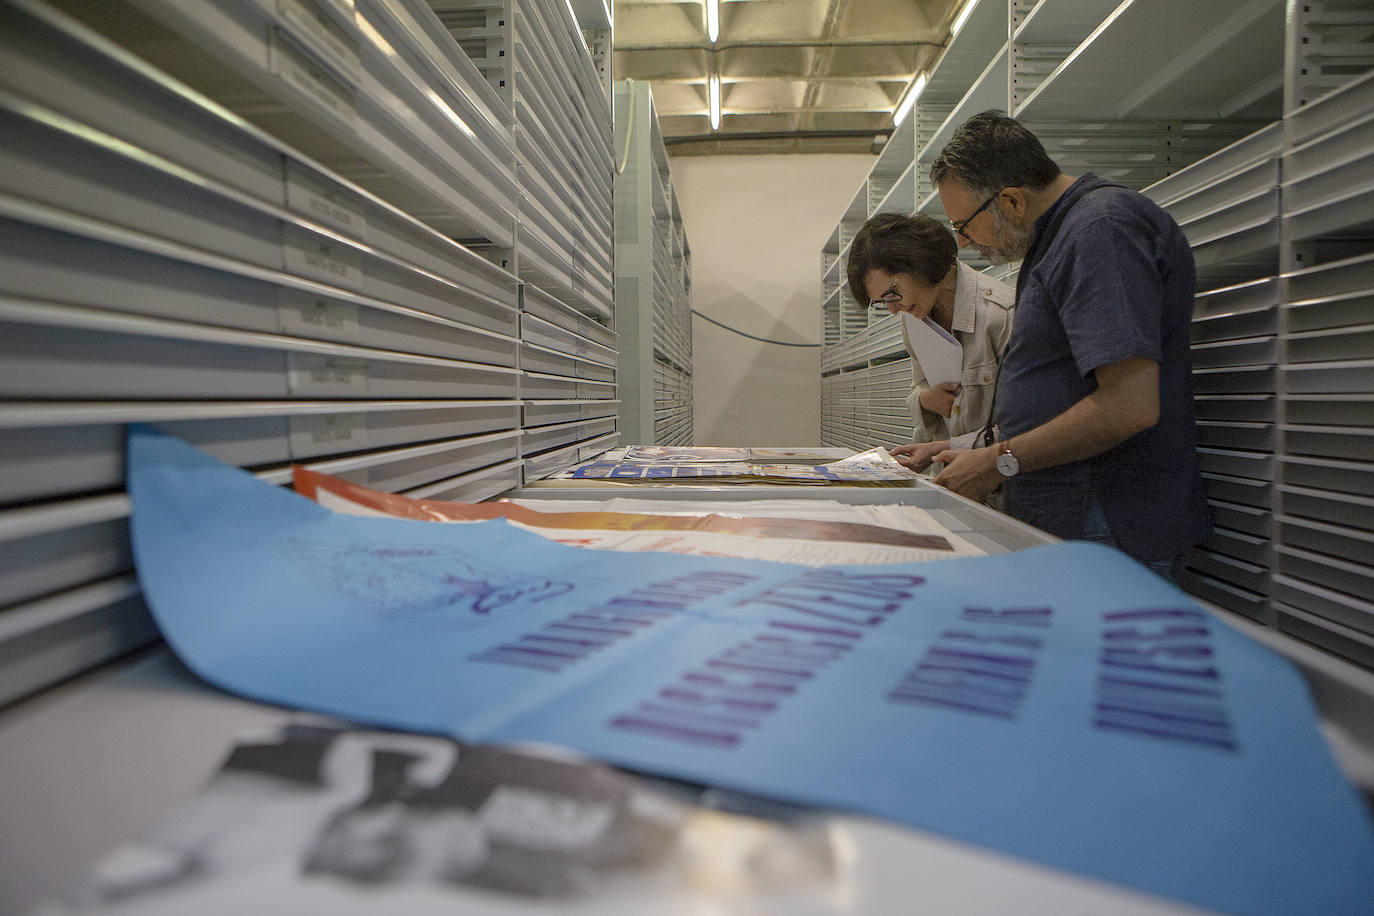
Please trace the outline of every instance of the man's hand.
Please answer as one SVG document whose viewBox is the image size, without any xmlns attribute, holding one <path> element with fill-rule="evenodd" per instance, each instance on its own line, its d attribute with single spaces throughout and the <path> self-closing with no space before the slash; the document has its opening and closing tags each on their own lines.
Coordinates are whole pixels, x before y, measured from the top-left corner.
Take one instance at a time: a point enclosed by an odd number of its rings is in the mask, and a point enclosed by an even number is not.
<svg viewBox="0 0 1374 916">
<path fill-rule="evenodd" d="M 900 464 L 914 471 L 922 471 L 931 464 L 933 456 L 948 449 L 950 445 L 949 440 L 941 440 L 936 442 L 924 443 L 911 443 L 899 446 L 889 450 L 892 455 Z"/>
<path fill-rule="evenodd" d="M 987 447 L 968 450 L 945 450 L 934 456 L 934 460 L 946 465 L 933 482 L 971 500 L 980 501 L 998 487 L 1003 478 L 996 468 L 996 448 Z"/>
<path fill-rule="evenodd" d="M 1132 357 L 1095 368 L 1097 389 L 1048 422 L 1008 439 L 1023 473 L 1090 458 L 1108 450 L 1157 422 L 1159 410 L 1158 364 L 1142 357 Z M 1003 479 L 996 469 L 996 447 L 946 451 L 932 455 L 932 460 L 946 465 L 933 481 L 969 499 L 981 500 L 994 490 Z"/>
<path fill-rule="evenodd" d="M 935 413 L 948 419 L 951 415 L 954 401 L 960 386 L 958 382 L 946 382 L 922 390 L 918 398 L 918 402 L 923 409 Z"/>
</svg>

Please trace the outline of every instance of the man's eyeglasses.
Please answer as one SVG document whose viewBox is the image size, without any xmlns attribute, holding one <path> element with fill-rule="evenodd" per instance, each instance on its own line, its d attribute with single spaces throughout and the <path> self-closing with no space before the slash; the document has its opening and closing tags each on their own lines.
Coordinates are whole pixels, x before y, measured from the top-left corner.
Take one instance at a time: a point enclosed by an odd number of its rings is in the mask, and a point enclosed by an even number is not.
<svg viewBox="0 0 1374 916">
<path fill-rule="evenodd" d="M 964 229 L 969 223 L 994 202 L 1000 195 L 1003 189 L 1000 189 L 984 201 L 974 212 L 964 219 L 959 221 L 950 221 L 950 225 L 954 231 L 969 241 L 974 241 L 965 233 Z"/>
<path fill-rule="evenodd" d="M 897 304 L 901 302 L 904 296 L 898 291 L 895 283 L 888 291 L 878 298 L 869 301 L 869 306 L 874 307 L 885 306 L 891 304 Z"/>
</svg>

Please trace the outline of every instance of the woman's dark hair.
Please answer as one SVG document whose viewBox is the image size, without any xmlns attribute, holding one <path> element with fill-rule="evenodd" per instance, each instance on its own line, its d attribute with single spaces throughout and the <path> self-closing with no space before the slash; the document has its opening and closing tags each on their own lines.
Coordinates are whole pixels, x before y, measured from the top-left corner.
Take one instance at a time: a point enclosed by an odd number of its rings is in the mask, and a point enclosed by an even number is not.
<svg viewBox="0 0 1374 916">
<path fill-rule="evenodd" d="M 937 186 L 947 180 L 953 180 L 977 196 L 988 196 L 1008 187 L 1044 188 L 1060 175 L 1059 167 L 1047 154 L 1038 138 L 1018 122 L 999 110 L 988 110 L 975 115 L 959 127 L 929 169 L 931 182 Z"/>
<path fill-rule="evenodd" d="M 867 304 L 869 300 L 864 281 L 871 269 L 879 269 L 891 274 L 905 273 L 930 286 L 938 284 L 955 264 L 958 246 L 950 230 L 937 220 L 923 215 L 909 216 L 898 213 L 887 212 L 874 215 L 860 229 L 851 243 L 846 268 L 849 287 L 858 303 Z"/>
</svg>

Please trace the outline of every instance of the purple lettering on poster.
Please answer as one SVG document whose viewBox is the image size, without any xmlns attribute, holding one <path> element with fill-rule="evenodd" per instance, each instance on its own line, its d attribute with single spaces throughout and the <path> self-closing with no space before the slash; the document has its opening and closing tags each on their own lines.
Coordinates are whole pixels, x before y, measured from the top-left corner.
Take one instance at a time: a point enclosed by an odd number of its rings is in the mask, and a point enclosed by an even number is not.
<svg viewBox="0 0 1374 916">
<path fill-rule="evenodd" d="M 960 619 L 975 626 L 943 631 L 922 657 L 884 697 L 889 702 L 925 706 L 1015 721 L 1030 689 L 1044 639 L 1017 629 L 1027 626 L 1041 628 L 1051 626 L 1053 614 L 1050 608 L 1004 608 L 964 607 Z"/>
<path fill-rule="evenodd" d="M 577 662 L 680 612 L 692 610 L 699 602 L 717 597 L 756 581 L 752 575 L 719 571 L 697 571 L 635 590 L 606 602 L 603 606 L 583 609 L 545 625 L 537 630 L 470 656 L 469 660 L 557 673 Z"/>
<path fill-rule="evenodd" d="M 675 681 L 659 689 L 653 699 L 639 702 L 633 709 L 613 717 L 608 724 L 610 728 L 704 747 L 735 748 L 788 698 L 818 673 L 848 653 L 855 645 L 832 636 L 820 638 L 781 636 L 770 628 L 705 660 L 700 666 L 682 673 Z"/>
<path fill-rule="evenodd" d="M 1105 614 L 1093 711 L 1093 724 L 1097 729 L 1121 735 L 1187 743 L 1198 747 L 1234 752 L 1239 750 L 1214 658 L 1209 617 L 1198 609 L 1148 608 Z"/>
</svg>

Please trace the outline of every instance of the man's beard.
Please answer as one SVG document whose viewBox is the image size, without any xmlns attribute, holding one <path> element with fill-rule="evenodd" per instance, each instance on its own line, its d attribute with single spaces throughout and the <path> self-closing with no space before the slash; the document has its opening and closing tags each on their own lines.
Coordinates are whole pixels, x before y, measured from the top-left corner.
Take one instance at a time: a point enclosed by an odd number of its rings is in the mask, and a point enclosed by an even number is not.
<svg viewBox="0 0 1374 916">
<path fill-rule="evenodd" d="M 1029 250 L 1034 234 L 1034 223 L 1024 226 L 1016 224 L 1006 219 L 1000 211 L 993 209 L 992 214 L 994 221 L 994 243 L 990 247 L 975 243 L 974 247 L 993 265 L 999 265 L 1021 260 Z"/>
</svg>

